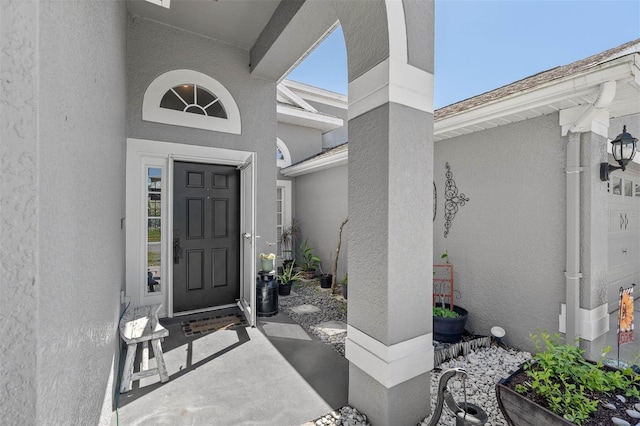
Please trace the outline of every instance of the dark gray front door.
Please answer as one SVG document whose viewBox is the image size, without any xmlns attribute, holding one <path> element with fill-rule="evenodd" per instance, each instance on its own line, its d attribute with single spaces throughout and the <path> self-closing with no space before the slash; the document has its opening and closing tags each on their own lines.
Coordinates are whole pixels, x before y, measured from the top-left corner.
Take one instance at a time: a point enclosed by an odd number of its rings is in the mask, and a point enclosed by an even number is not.
<svg viewBox="0 0 640 426">
<path fill-rule="evenodd" d="M 175 162 L 174 166 L 173 273 L 173 290 L 174 312 L 183 312 L 233 303 L 239 298 L 240 284 L 240 209 L 239 172 L 236 167 L 182 162 Z"/>
</svg>

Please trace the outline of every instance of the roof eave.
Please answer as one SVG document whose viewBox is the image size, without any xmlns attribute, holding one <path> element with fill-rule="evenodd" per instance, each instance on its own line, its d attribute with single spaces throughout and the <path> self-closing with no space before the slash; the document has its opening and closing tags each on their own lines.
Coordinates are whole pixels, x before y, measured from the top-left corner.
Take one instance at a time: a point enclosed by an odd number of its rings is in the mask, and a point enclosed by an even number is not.
<svg viewBox="0 0 640 426">
<path fill-rule="evenodd" d="M 557 80 L 500 98 L 479 106 L 462 111 L 440 119 L 436 119 L 434 123 L 434 135 L 436 141 L 449 138 L 445 134 L 467 126 L 471 126 L 498 119 L 505 116 L 517 113 L 586 93 L 595 89 L 603 82 L 612 80 L 620 82 L 632 80 L 637 81 L 640 72 L 638 64 L 637 54 L 631 54 L 593 67 L 581 73 Z"/>
<path fill-rule="evenodd" d="M 303 175 L 344 165 L 348 164 L 348 150 L 344 150 L 337 153 L 310 159 L 301 163 L 286 168 L 281 170 L 281 174 L 287 177 L 297 177 Z"/>
</svg>

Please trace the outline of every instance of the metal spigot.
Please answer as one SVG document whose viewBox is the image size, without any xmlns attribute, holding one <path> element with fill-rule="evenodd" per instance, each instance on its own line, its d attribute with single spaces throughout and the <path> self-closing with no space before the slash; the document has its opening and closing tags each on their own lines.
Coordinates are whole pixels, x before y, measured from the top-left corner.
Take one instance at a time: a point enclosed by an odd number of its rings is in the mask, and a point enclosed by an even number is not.
<svg viewBox="0 0 640 426">
<path fill-rule="evenodd" d="M 467 379 L 468 375 L 465 369 L 455 367 L 445 371 L 440 378 L 438 386 L 438 392 L 437 403 L 433 414 L 427 426 L 436 426 L 441 416 L 445 401 L 447 406 L 456 416 L 456 426 L 477 425 L 484 425 L 488 420 L 487 414 L 479 407 L 473 404 L 464 402 L 464 408 L 457 403 L 448 389 L 447 385 L 449 380 L 455 376 L 460 376 L 463 381 Z M 465 401 L 466 399 L 466 391 L 465 393 Z"/>
</svg>

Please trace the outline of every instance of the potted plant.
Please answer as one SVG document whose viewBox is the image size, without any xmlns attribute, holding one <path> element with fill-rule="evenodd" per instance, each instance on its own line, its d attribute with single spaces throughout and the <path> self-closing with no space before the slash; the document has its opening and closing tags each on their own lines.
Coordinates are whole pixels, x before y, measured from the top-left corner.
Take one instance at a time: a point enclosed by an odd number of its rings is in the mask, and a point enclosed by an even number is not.
<svg viewBox="0 0 640 426">
<path fill-rule="evenodd" d="M 319 257 L 313 254 L 313 248 L 309 246 L 309 242 L 306 238 L 300 248 L 302 257 L 301 268 L 306 279 L 313 279 L 315 276 L 317 268 L 321 260 Z"/>
<path fill-rule="evenodd" d="M 600 362 L 591 362 L 584 359 L 584 351 L 577 346 L 566 344 L 560 344 L 560 334 L 552 335 L 542 331 L 539 335 L 532 335 L 538 353 L 520 369 L 496 385 L 496 394 L 499 406 L 505 418 L 510 424 L 521 425 L 583 425 L 636 424 L 639 413 L 637 400 L 640 395 L 640 376 L 636 375 L 630 367 L 619 369 L 605 366 Z M 546 346 L 541 350 L 541 342 Z"/>
<path fill-rule="evenodd" d="M 261 270 L 264 272 L 270 272 L 274 270 L 274 266 L 276 255 L 273 253 L 264 254 L 266 253 L 260 253 L 259 258 L 260 256 L 261 264 Z"/>
<path fill-rule="evenodd" d="M 348 272 L 343 279 L 342 278 L 341 284 L 342 296 L 345 298 L 343 299 L 347 299 L 348 291 Z"/>
<path fill-rule="evenodd" d="M 326 274 L 322 269 L 321 263 L 319 264 L 320 274 L 319 278 L 320 280 L 320 287 L 326 289 L 327 289 L 331 288 L 332 282 L 332 274 Z"/>
<path fill-rule="evenodd" d="M 453 310 L 448 303 L 443 303 L 439 306 L 433 305 L 433 339 L 439 342 L 446 343 L 456 343 L 460 341 L 464 332 L 468 317 L 468 311 L 460 306 L 454 305 Z"/>
<path fill-rule="evenodd" d="M 292 258 L 292 252 L 293 254 L 300 232 L 298 223 L 294 218 L 289 225 L 283 227 L 279 240 L 281 252 L 284 258 L 283 263 L 283 267 L 289 263 L 294 262 Z"/>
<path fill-rule="evenodd" d="M 301 272 L 295 270 L 294 262 L 289 262 L 283 269 L 282 273 L 277 275 L 277 278 L 279 283 L 278 294 L 282 296 L 286 296 L 290 294 L 291 288 L 293 283 L 300 280 L 302 276 Z"/>
<path fill-rule="evenodd" d="M 433 320 L 433 328 L 434 340 L 444 343 L 456 343 L 461 340 L 469 315 L 467 310 L 459 306 L 453 304 L 454 285 L 453 268 L 449 261 L 448 253 L 446 252 L 440 256 L 447 263 L 434 265 L 434 268 L 439 267 L 447 272 L 448 276 L 444 277 L 437 277 L 434 269 L 433 285 L 434 291 Z M 448 285 L 448 292 L 438 286 Z M 440 297 L 440 303 L 436 303 L 436 297 Z M 443 303 L 447 297 L 450 303 Z"/>
</svg>

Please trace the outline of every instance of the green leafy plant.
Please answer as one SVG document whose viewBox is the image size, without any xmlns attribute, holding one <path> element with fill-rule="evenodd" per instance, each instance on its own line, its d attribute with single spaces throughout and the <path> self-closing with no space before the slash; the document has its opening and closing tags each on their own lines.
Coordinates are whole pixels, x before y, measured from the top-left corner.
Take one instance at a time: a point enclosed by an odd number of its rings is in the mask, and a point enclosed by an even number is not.
<svg viewBox="0 0 640 426">
<path fill-rule="evenodd" d="M 590 395 L 601 393 L 619 392 L 629 396 L 639 397 L 640 376 L 635 375 L 630 368 L 622 370 L 605 370 L 601 362 L 592 363 L 584 359 L 584 350 L 574 345 L 560 343 L 560 334 L 552 335 L 546 332 L 530 335 L 538 352 L 524 367 L 526 373 L 530 380 L 516 386 L 516 391 L 524 395 L 531 391 L 538 397 L 545 401 L 550 410 L 568 420 L 580 425 L 597 409 L 598 399 Z"/>
<path fill-rule="evenodd" d="M 309 246 L 309 242 L 308 239 L 305 239 L 300 248 L 302 259 L 301 268 L 305 271 L 315 271 L 322 260 L 317 256 L 313 254 L 313 248 Z"/>
<path fill-rule="evenodd" d="M 453 310 L 446 308 L 438 306 L 433 306 L 433 316 L 439 317 L 450 318 L 456 318 L 460 316 L 458 313 Z"/>
<path fill-rule="evenodd" d="M 300 232 L 299 224 L 294 218 L 289 225 L 283 227 L 280 236 L 279 241 L 282 253 L 286 260 L 290 260 L 299 236 Z"/>
<path fill-rule="evenodd" d="M 348 272 L 342 280 L 341 283 L 345 285 L 346 286 L 348 286 Z"/>
<path fill-rule="evenodd" d="M 294 267 L 295 262 L 291 262 L 284 267 L 283 268 L 283 272 L 277 275 L 277 279 L 282 283 L 286 284 L 286 283 L 299 281 L 302 277 L 301 272 L 295 270 Z"/>
</svg>

